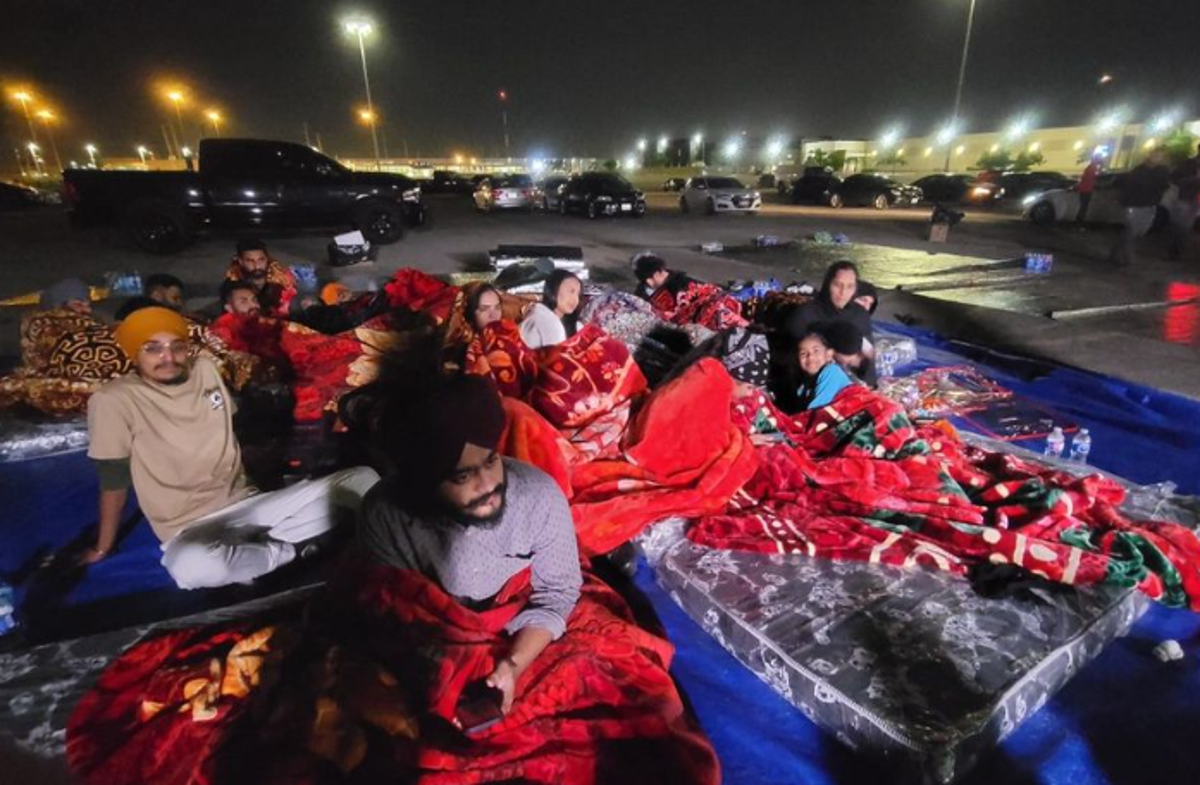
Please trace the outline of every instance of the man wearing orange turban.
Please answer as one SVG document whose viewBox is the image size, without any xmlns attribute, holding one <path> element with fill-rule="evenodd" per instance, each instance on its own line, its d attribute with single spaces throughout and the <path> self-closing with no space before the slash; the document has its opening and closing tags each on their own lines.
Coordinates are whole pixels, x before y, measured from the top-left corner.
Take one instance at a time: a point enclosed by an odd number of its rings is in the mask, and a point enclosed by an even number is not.
<svg viewBox="0 0 1200 785">
<path fill-rule="evenodd" d="M 95 393 L 88 405 L 89 453 L 100 475 L 99 528 L 96 544 L 82 557 L 85 564 L 97 562 L 112 551 L 129 487 L 134 487 L 142 510 L 163 544 L 163 565 L 181 588 L 199 588 L 249 581 L 295 559 L 301 543 L 329 532 L 340 514 L 354 516 L 365 492 L 379 479 L 370 467 L 351 468 L 320 479 L 306 480 L 277 492 L 259 493 L 247 482 L 232 421 L 234 403 L 212 360 L 205 355 L 191 356 L 186 320 L 172 309 L 151 306 L 131 313 L 116 330 L 116 340 L 135 366 L 134 372 L 108 382 Z"/>
</svg>

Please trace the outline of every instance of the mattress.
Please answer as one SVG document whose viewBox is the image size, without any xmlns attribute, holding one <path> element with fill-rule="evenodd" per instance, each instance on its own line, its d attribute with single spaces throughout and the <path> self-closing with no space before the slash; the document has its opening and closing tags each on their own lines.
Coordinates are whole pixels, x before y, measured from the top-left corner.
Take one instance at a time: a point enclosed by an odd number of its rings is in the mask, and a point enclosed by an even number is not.
<svg viewBox="0 0 1200 785">
<path fill-rule="evenodd" d="M 642 544 L 658 581 L 680 607 L 730 653 L 812 721 L 858 753 L 885 760 L 899 781 L 950 783 L 973 767 L 978 760 L 1046 703 L 1076 672 L 1128 629 L 1149 603 L 1136 591 L 1111 587 L 1075 588 L 1028 584 L 1001 598 L 982 598 L 964 578 L 938 572 L 814 559 L 801 554 L 775 555 L 712 550 L 684 540 L 679 523 L 660 524 Z"/>
</svg>

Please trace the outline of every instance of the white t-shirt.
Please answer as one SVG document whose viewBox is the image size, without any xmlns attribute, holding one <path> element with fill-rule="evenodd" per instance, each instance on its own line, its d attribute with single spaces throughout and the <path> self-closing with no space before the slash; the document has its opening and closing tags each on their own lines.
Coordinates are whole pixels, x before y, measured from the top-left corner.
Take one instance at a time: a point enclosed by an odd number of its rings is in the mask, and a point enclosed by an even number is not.
<svg viewBox="0 0 1200 785">
<path fill-rule="evenodd" d="M 526 345 L 533 349 L 556 345 L 565 341 L 568 336 L 562 321 L 551 309 L 540 303 L 536 303 L 530 310 L 520 325 L 520 334 Z"/>
</svg>

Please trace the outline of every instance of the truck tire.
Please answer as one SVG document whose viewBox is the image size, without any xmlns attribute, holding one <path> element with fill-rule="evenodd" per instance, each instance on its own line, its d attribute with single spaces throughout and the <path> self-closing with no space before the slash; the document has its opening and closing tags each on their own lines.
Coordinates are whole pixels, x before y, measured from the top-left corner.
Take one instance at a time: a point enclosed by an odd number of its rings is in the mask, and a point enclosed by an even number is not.
<svg viewBox="0 0 1200 785">
<path fill-rule="evenodd" d="M 403 235 L 404 216 L 400 206 L 392 202 L 374 199 L 361 203 L 355 211 L 355 225 L 369 242 L 376 244 L 389 244 L 399 241 Z"/>
<path fill-rule="evenodd" d="M 143 200 L 132 203 L 123 213 L 121 223 L 123 234 L 140 250 L 157 254 L 172 254 L 181 250 L 193 241 L 195 234 L 194 227 L 182 207 L 159 200 Z"/>
</svg>

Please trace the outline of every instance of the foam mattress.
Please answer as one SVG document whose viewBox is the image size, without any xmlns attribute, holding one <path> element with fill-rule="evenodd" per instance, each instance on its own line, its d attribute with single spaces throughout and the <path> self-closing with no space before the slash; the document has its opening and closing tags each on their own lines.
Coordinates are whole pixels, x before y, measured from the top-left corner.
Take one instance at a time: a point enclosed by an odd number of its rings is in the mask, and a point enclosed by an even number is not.
<svg viewBox="0 0 1200 785">
<path fill-rule="evenodd" d="M 951 783 L 1042 706 L 1110 642 L 1125 633 L 1149 603 L 1132 589 L 1026 586 L 1003 598 L 982 598 L 964 578 L 938 572 L 813 559 L 801 554 L 775 555 L 712 550 L 690 543 L 669 522 L 653 532 L 645 551 L 655 570 L 657 581 L 692 619 L 775 691 L 844 744 L 864 754 L 888 760 L 900 780 Z"/>
</svg>

